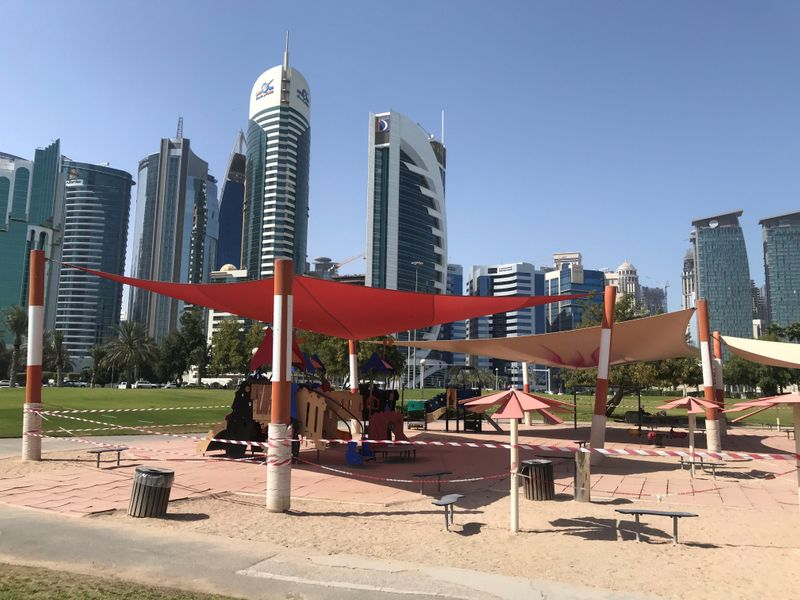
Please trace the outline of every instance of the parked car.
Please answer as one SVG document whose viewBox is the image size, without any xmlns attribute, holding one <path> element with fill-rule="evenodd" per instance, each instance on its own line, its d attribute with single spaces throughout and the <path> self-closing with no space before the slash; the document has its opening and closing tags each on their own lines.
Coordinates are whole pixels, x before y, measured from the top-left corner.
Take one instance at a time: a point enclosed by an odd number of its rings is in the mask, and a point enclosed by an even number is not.
<svg viewBox="0 0 800 600">
<path fill-rule="evenodd" d="M 119 388 L 117 389 L 128 389 L 128 383 L 126 382 L 120 382 L 117 387 Z"/>
<path fill-rule="evenodd" d="M 140 379 L 132 384 L 132 388 L 137 389 L 149 389 L 156 388 L 159 386 L 146 380 Z"/>
<path fill-rule="evenodd" d="M 10 387 L 10 380 L 0 380 L 0 387 Z"/>
<path fill-rule="evenodd" d="M 163 385 L 163 389 L 173 389 L 178 387 L 178 385 L 174 382 L 169 382 Z"/>
</svg>

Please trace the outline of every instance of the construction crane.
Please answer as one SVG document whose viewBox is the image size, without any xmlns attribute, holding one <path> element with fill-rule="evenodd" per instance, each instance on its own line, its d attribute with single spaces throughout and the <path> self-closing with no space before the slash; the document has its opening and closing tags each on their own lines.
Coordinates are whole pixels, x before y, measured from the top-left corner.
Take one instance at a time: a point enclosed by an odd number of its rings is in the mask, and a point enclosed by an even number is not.
<svg viewBox="0 0 800 600">
<path fill-rule="evenodd" d="M 330 278 L 338 274 L 338 269 L 343 266 L 365 256 L 363 252 L 360 253 L 340 261 L 334 261 L 327 257 L 318 257 L 314 259 L 314 273 L 318 276 L 324 278 Z"/>
</svg>

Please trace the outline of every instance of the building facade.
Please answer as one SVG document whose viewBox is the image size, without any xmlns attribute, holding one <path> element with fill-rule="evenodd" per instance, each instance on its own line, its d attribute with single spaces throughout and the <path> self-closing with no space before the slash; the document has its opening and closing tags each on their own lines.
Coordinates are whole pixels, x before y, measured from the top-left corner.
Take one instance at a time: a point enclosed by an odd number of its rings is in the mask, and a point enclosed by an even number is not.
<svg viewBox="0 0 800 600">
<path fill-rule="evenodd" d="M 582 264 L 581 253 L 575 252 L 554 254 L 554 267 L 544 274 L 544 294 L 549 295 L 564 295 L 597 292 L 593 298 L 571 300 L 545 304 L 545 324 L 547 333 L 576 329 L 580 324 L 586 302 L 592 302 L 603 303 L 603 297 L 602 293 L 605 285 L 605 275 L 602 271 L 585 269 Z"/>
<path fill-rule="evenodd" d="M 267 70 L 257 78 L 250 95 L 243 219 L 241 267 L 247 270 L 249 279 L 273 276 L 275 259 L 284 258 L 293 259 L 296 274 L 302 274 L 306 266 L 309 204 L 310 119 L 310 87 L 301 73 L 288 64 L 288 39 L 283 64 Z"/>
<path fill-rule="evenodd" d="M 244 135 L 240 130 L 230 156 L 220 190 L 219 213 L 219 235 L 215 270 L 219 270 L 223 265 L 230 264 L 240 267 L 242 263 L 242 237 L 246 160 L 246 145 Z"/>
<path fill-rule="evenodd" d="M 208 164 L 193 153 L 189 139 L 179 137 L 162 139 L 159 152 L 148 156 L 139 162 L 137 202 L 132 264 L 132 275 L 138 278 L 181 283 L 206 283 L 216 261 L 219 218 L 216 181 L 208 172 Z M 129 319 L 144 325 L 148 335 L 157 341 L 178 328 L 183 302 L 134 288 L 130 298 Z"/>
<path fill-rule="evenodd" d="M 61 162 L 60 141 L 56 140 L 48 146 L 36 150 L 33 162 L 10 154 L 0 153 L 0 258 L 0 279 L 3 283 L 0 287 L 0 313 L 13 305 L 28 306 L 29 256 L 31 250 L 44 250 L 47 258 L 60 259 L 61 229 L 63 217 L 63 178 L 60 171 Z M 45 329 L 50 331 L 54 327 L 56 307 L 56 292 L 58 284 L 58 270 L 49 261 L 46 265 Z M 0 318 L 0 334 L 5 330 Z"/>
<path fill-rule="evenodd" d="M 468 294 L 472 296 L 520 296 L 543 295 L 545 286 L 545 274 L 539 271 L 530 263 L 520 262 L 508 264 L 473 267 L 467 282 Z M 471 319 L 466 322 L 466 339 L 511 337 L 543 333 L 545 329 L 544 306 L 538 306 L 525 309 Z M 522 363 L 469 355 L 466 359 L 468 365 L 476 368 L 489 369 L 521 389 L 523 382 Z"/>
<path fill-rule="evenodd" d="M 770 322 L 784 327 L 795 322 L 800 322 L 800 212 L 794 212 L 761 220 L 759 223 L 762 227 L 767 317 Z"/>
<path fill-rule="evenodd" d="M 460 296 L 464 295 L 464 284 L 463 269 L 462 265 L 454 264 L 447 264 L 447 286 L 446 291 L 447 295 L 456 296 Z M 439 339 L 446 340 L 461 340 L 466 339 L 466 321 L 458 321 L 442 325 Z M 466 363 L 466 356 L 462 353 L 457 353 L 443 352 L 441 359 L 452 366 L 464 366 Z"/>
<path fill-rule="evenodd" d="M 126 255 L 129 213 L 131 200 L 132 176 L 127 172 L 101 165 L 78 162 L 64 158 L 61 167 L 65 180 L 62 260 L 66 263 L 120 275 L 124 273 Z M 71 355 L 74 370 L 91 365 L 91 348 L 113 336 L 113 328 L 118 325 L 122 298 L 121 284 L 61 265 L 60 271 L 55 322 L 55 329 L 64 333 L 64 343 Z"/>
<path fill-rule="evenodd" d="M 648 315 L 655 315 L 668 312 L 667 297 L 665 288 L 642 286 L 641 288 L 642 300 L 643 305 Z"/>
<path fill-rule="evenodd" d="M 690 235 L 694 252 L 697 298 L 707 300 L 711 331 L 719 331 L 724 335 L 752 338 L 752 306 L 751 283 L 745 241 L 738 219 L 744 211 L 735 211 L 692 221 L 693 230 Z"/>
<path fill-rule="evenodd" d="M 642 305 L 642 299 L 641 288 L 639 280 L 638 272 L 635 266 L 626 260 L 616 270 L 617 281 L 616 285 L 618 292 L 618 299 L 623 295 L 631 296 L 635 305 Z"/>
</svg>

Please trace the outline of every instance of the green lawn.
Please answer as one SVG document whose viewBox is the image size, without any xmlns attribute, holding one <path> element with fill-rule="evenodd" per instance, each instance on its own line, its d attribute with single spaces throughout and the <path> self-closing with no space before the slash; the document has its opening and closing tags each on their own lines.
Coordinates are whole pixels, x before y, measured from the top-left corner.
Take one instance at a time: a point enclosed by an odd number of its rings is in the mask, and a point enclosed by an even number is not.
<svg viewBox="0 0 800 600">
<path fill-rule="evenodd" d="M 793 414 L 790 408 L 783 407 L 769 409 L 742 421 L 743 424 L 754 425 L 776 424 L 776 418 L 780 418 L 781 425 L 793 426 Z M 593 395 L 578 394 L 577 399 L 577 420 L 583 422 L 590 422 L 593 414 L 594 399 Z M 681 396 L 679 392 L 674 393 L 666 393 L 662 396 L 642 396 L 641 401 L 642 408 L 647 412 L 653 414 L 660 410 L 656 407 Z M 404 401 L 415 399 L 429 399 L 445 390 L 439 388 L 429 389 L 409 389 L 404 391 Z M 616 410 L 612 418 L 623 419 L 625 411 L 637 411 L 637 398 L 635 394 L 623 398 L 621 404 Z M 571 394 L 548 396 L 562 401 L 572 403 L 574 398 Z M 667 415 L 685 415 L 686 411 L 680 410 L 667 411 Z M 726 398 L 726 405 L 730 407 L 741 400 Z M 747 412 L 729 414 L 727 419 L 737 418 Z M 484 393 L 491 393 L 490 389 Z M 702 391 L 698 397 L 702 398 Z M 571 416 L 564 420 L 571 420 Z"/>
<path fill-rule="evenodd" d="M 7 600 L 234 600 L 228 596 L 211 595 L 188 592 L 175 589 L 147 586 L 135 583 L 52 570 L 39 567 L 24 567 L 0 563 L 0 598 Z"/>
<path fill-rule="evenodd" d="M 70 415 L 114 425 L 126 425 L 146 428 L 153 425 L 206 423 L 221 421 L 228 412 L 234 396 L 234 390 L 188 389 L 129 389 L 123 390 L 108 388 L 48 388 L 42 388 L 43 410 L 134 408 L 214 406 L 222 406 L 226 408 L 141 412 L 93 413 Z M 22 428 L 22 410 L 26 391 L 21 388 L 0 388 L 0 437 L 20 437 Z M 61 427 L 68 429 L 100 428 L 105 426 L 52 416 L 47 416 L 42 429 L 51 430 Z M 109 431 L 80 432 L 80 435 L 116 435 L 137 433 L 131 430 L 117 429 Z M 173 427 L 162 429 L 171 432 L 207 430 L 207 426 Z M 61 435 L 70 435 L 64 431 Z"/>
</svg>

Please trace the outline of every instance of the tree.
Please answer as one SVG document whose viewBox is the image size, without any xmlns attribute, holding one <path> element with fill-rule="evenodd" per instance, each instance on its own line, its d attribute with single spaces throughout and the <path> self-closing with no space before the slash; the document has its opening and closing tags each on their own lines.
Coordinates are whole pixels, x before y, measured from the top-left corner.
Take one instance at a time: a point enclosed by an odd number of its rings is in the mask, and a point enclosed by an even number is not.
<svg viewBox="0 0 800 600">
<path fill-rule="evenodd" d="M 61 387 L 63 383 L 63 375 L 65 371 L 68 372 L 72 369 L 71 357 L 68 349 L 64 343 L 64 335 L 62 331 L 56 330 L 49 335 L 46 343 L 48 358 L 42 361 L 48 371 L 52 370 L 56 372 L 56 386 Z"/>
<path fill-rule="evenodd" d="M 13 348 L 10 363 L 9 375 L 10 387 L 16 387 L 17 372 L 20 362 L 20 350 L 22 343 L 22 338 L 27 333 L 28 321 L 27 314 L 24 308 L 18 305 L 14 305 L 5 310 L 4 321 L 6 329 L 13 335 Z"/>
<path fill-rule="evenodd" d="M 108 342 L 105 347 L 104 366 L 115 367 L 121 372 L 125 372 L 129 382 L 138 380 L 140 369 L 152 363 L 156 355 L 156 348 L 152 339 L 148 337 L 141 324 L 126 321 L 115 328 L 118 337 Z"/>
<path fill-rule="evenodd" d="M 181 381 L 183 373 L 187 370 L 188 356 L 184 342 L 183 336 L 178 331 L 172 331 L 162 339 L 158 349 L 157 358 L 154 365 L 157 376 L 160 381 Z"/>
<path fill-rule="evenodd" d="M 101 376 L 105 374 L 108 369 L 102 366 L 106 353 L 105 345 L 100 345 L 98 344 L 91 348 L 90 353 L 92 359 L 91 382 L 90 384 L 93 389 L 97 383 L 103 383 L 101 380 Z"/>
<path fill-rule="evenodd" d="M 185 362 L 184 367 L 180 374 L 188 370 L 190 365 L 195 365 L 197 369 L 197 384 L 200 384 L 206 372 L 210 357 L 210 349 L 207 343 L 205 321 L 203 317 L 203 309 L 197 305 L 185 310 L 181 316 L 180 336 L 182 341 Z"/>
<path fill-rule="evenodd" d="M 246 353 L 244 342 L 244 334 L 241 330 L 240 322 L 235 318 L 225 318 L 220 322 L 217 330 L 212 337 L 211 366 L 211 371 L 218 374 L 241 373 L 246 371 L 249 360 L 249 352 Z"/>
</svg>

